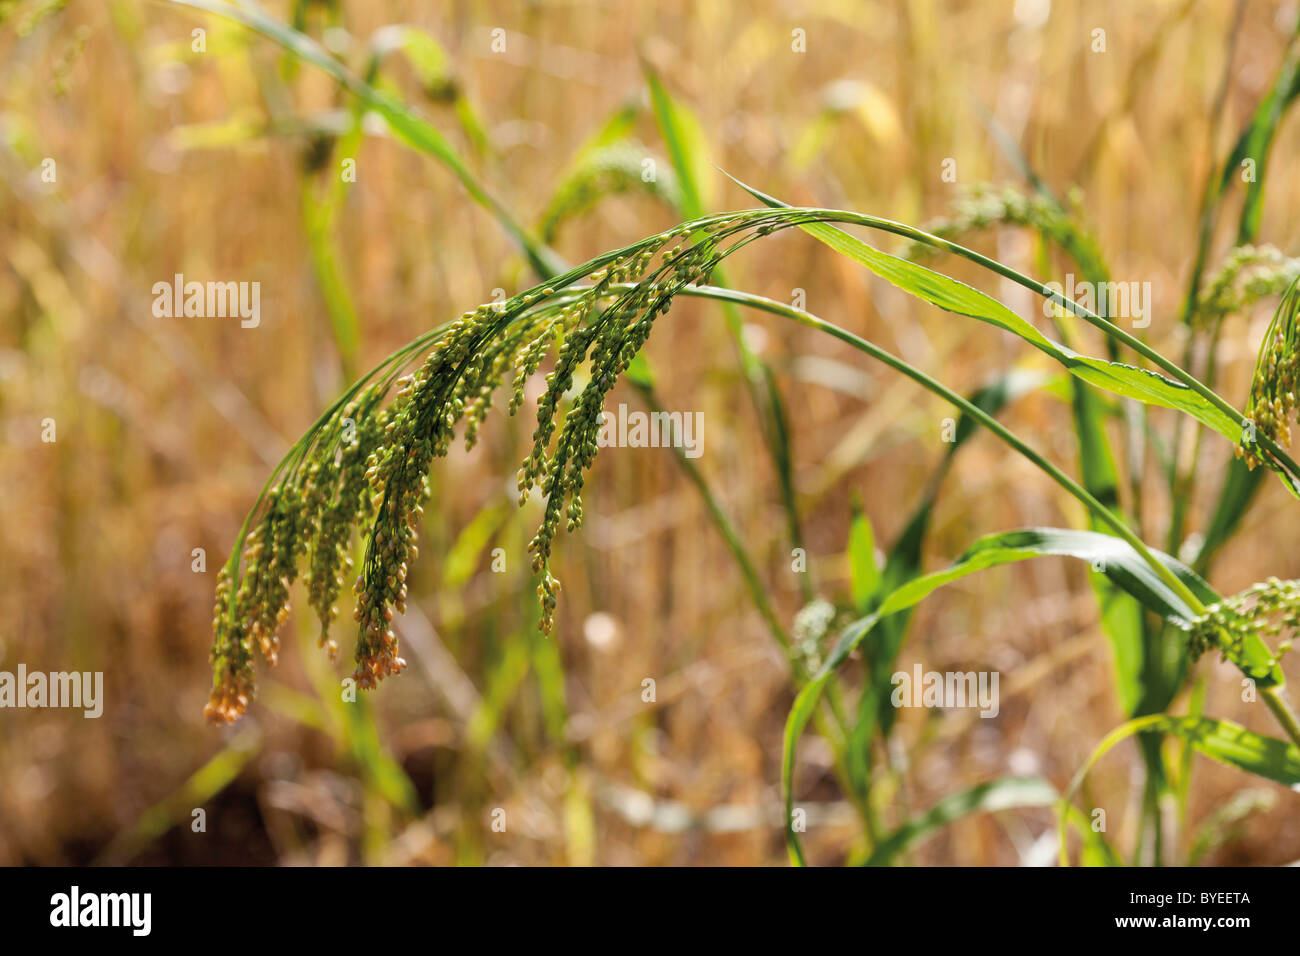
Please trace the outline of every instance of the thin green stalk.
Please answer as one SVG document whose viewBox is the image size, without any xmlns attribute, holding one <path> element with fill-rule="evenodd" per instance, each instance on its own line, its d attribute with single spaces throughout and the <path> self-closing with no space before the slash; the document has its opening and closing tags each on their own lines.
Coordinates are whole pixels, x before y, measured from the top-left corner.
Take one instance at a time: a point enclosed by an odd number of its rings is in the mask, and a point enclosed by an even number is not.
<svg viewBox="0 0 1300 956">
<path fill-rule="evenodd" d="M 994 418 L 975 405 L 930 376 L 870 342 L 834 324 L 780 302 L 751 294 L 724 289 L 688 286 L 682 290 L 683 294 L 726 299 L 788 318 L 802 325 L 827 333 L 900 372 L 968 414 L 1050 477 L 1060 486 L 1092 511 L 1147 562 L 1153 570 L 1187 605 L 1194 615 L 1204 613 L 1205 607 L 1183 582 L 1152 555 L 1147 547 L 1122 520 L 1090 493 Z"/>
<path fill-rule="evenodd" d="M 712 519 L 738 566 L 754 604 L 772 635 L 791 659 L 797 673 L 802 670 L 800 663 L 790 655 L 791 645 L 789 637 L 780 623 L 768 598 L 767 591 L 750 556 L 733 525 L 717 500 L 699 468 L 682 453 L 674 456 L 684 472 L 699 492 Z M 639 383 L 637 387 L 651 408 L 659 408 L 653 388 Z"/>
<path fill-rule="evenodd" d="M 1184 602 L 1194 615 L 1204 614 L 1207 608 L 1186 585 L 1152 554 L 1146 545 L 1128 528 L 1127 524 L 1076 482 L 986 412 L 918 369 L 868 341 L 834 324 L 775 300 L 731 290 L 689 286 L 682 290 L 683 294 L 712 298 L 722 298 L 785 317 L 833 336 L 900 372 L 972 417 L 1050 477 L 1060 486 L 1092 511 L 1134 549 L 1152 569 Z M 1266 703 L 1293 742 L 1300 747 L 1300 722 L 1281 695 L 1279 688 L 1268 688 L 1262 691 Z"/>
<path fill-rule="evenodd" d="M 254 8 L 242 7 L 220 0 L 167 0 L 171 3 L 204 11 L 238 23 L 283 47 L 300 60 L 316 66 L 385 119 L 396 135 L 413 147 L 438 159 L 452 171 L 471 198 L 493 216 L 540 275 L 559 273 L 563 268 L 554 252 L 531 236 L 513 217 L 505 205 L 483 185 L 438 130 L 400 101 L 360 79 L 312 38 Z"/>
<path fill-rule="evenodd" d="M 790 639 L 778 620 L 757 570 L 743 542 L 709 486 L 698 466 L 675 446 L 675 458 L 689 479 L 697 488 L 714 523 L 740 569 L 751 598 L 773 637 L 786 653 L 796 677 L 797 686 L 806 683 L 810 675 L 800 659 L 793 654 Z M 874 821 L 870 819 L 869 803 L 865 800 L 858 800 L 848 772 L 845 731 L 847 724 L 832 684 L 828 698 L 829 710 L 834 726 L 827 722 L 825 714 L 820 710 L 813 716 L 818 732 L 831 744 L 834 761 L 834 769 L 844 792 L 852 796 L 874 842 Z M 637 382 L 636 387 L 653 411 L 661 408 L 652 386 Z"/>
<path fill-rule="evenodd" d="M 1178 466 L 1187 423 L 1180 418 L 1175 428 L 1171 457 L 1171 465 L 1174 475 L 1174 483 L 1171 489 L 1172 513 L 1168 538 L 1168 552 L 1177 556 L 1181 548 L 1186 529 L 1186 522 L 1196 478 L 1197 466 L 1204 435 L 1204 427 L 1194 419 L 1191 423 L 1192 439 L 1185 469 L 1180 472 Z M 1217 375 L 1217 365 L 1214 358 L 1223 327 L 1223 321 L 1221 317 L 1216 321 L 1207 343 L 1203 380 L 1208 387 L 1213 388 Z M 1186 364 L 1190 367 L 1191 349 L 1189 340 L 1188 360 Z"/>
<path fill-rule="evenodd" d="M 1264 701 L 1293 742 L 1300 748 L 1300 721 L 1284 698 L 1282 688 L 1278 686 L 1265 688 L 1262 692 Z"/>
</svg>

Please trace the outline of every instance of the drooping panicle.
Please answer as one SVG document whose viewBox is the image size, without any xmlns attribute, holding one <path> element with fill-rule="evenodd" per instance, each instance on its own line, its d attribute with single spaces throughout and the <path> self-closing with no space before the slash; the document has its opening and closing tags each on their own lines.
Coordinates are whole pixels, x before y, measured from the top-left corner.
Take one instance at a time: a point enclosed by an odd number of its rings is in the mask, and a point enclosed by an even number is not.
<svg viewBox="0 0 1300 956">
<path fill-rule="evenodd" d="M 523 406 L 527 384 L 554 352 L 553 364 L 538 402 L 532 450 L 517 476 L 521 502 L 538 486 L 547 498 L 542 523 L 528 548 L 538 577 L 542 630 L 552 629 L 559 582 L 550 571 L 553 542 L 562 522 L 571 531 L 583 523 L 582 489 L 597 452 L 604 400 L 645 343 L 656 320 L 685 286 L 706 281 L 718 261 L 753 237 L 798 222 L 786 212 L 764 210 L 690 223 L 605 256 L 553 283 L 474 310 L 397 352 L 355 386 L 294 447 L 259 500 L 218 583 L 213 645 L 214 687 L 207 715 L 216 721 L 233 721 L 246 709 L 254 693 L 253 659 L 256 648 L 274 665 L 279 647 L 278 631 L 288 615 L 290 592 L 300 564 L 305 564 L 310 604 L 320 622 L 320 643 L 334 658 L 337 648 L 330 631 L 344 574 L 352 567 L 353 529 L 362 531 L 365 553 L 354 585 L 357 632 L 354 679 L 367 689 L 405 668 L 392 622 L 407 609 L 408 583 L 434 459 L 446 456 L 462 421 L 467 448 L 475 446 L 497 390 L 513 370 L 508 413 Z M 571 289 L 586 274 L 592 284 Z M 415 372 L 403 375 L 428 349 Z"/>
<path fill-rule="evenodd" d="M 315 534 L 309 550 L 309 604 L 316 612 L 321 626 L 319 642 L 333 660 L 337 656 L 338 646 L 329 636 L 330 625 L 337 616 L 337 600 L 346 573 L 353 565 L 350 553 L 352 530 L 357 523 L 372 515 L 373 509 L 366 479 L 367 461 L 381 438 L 388 419 L 388 410 L 375 408 L 383 396 L 382 386 L 369 387 L 362 397 L 346 406 L 331 430 L 338 432 L 337 448 L 330 444 L 322 461 L 313 468 L 309 482 L 310 493 L 315 504 Z"/>
<path fill-rule="evenodd" d="M 1289 287 L 1271 321 L 1262 342 L 1251 386 L 1247 417 L 1259 434 L 1284 447 L 1290 444 L 1291 437 L 1290 426 L 1298 411 L 1297 395 L 1300 391 L 1300 324 L 1297 320 L 1300 312 L 1300 279 L 1296 279 Z M 1237 453 L 1252 469 L 1266 459 L 1248 429 L 1243 443 L 1237 447 Z"/>
<path fill-rule="evenodd" d="M 1194 661 L 1209 649 L 1218 649 L 1225 660 L 1230 660 L 1241 665 L 1248 654 L 1247 642 L 1253 642 L 1256 648 L 1275 646 L 1277 658 L 1287 652 L 1294 636 L 1300 629 L 1300 581 L 1272 577 L 1207 608 L 1204 614 L 1193 621 L 1189 633 L 1189 650 Z M 1276 664 L 1275 658 L 1267 663 Z"/>
</svg>

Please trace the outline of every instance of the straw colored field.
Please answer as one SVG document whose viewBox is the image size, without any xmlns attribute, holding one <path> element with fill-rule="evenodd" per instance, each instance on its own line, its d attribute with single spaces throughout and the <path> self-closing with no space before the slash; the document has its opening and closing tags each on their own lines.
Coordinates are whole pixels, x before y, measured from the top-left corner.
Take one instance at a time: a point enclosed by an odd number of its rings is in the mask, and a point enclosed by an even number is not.
<svg viewBox="0 0 1300 956">
<path fill-rule="evenodd" d="M 420 333 L 535 285 L 539 272 L 503 223 L 574 264 L 703 214 L 757 206 L 721 169 L 791 204 L 848 209 L 915 224 L 946 215 L 978 183 L 1010 184 L 1032 196 L 1019 153 L 1105 258 L 1112 279 L 1149 296 L 1149 324 L 1123 327 L 1203 376 L 1208 345 L 1180 321 L 1198 243 L 1203 192 L 1296 51 L 1294 3 L 1124 2 L 515 3 L 267 2 L 264 16 L 307 37 L 353 81 L 407 105 L 445 140 L 399 129 L 299 50 L 192 3 L 0 1 L 0 670 L 103 672 L 104 710 L 0 709 L 0 863 L 783 864 L 782 729 L 798 686 L 697 486 L 665 448 L 603 448 L 586 484 L 586 526 L 557 538 L 553 570 L 564 583 L 553 634 L 541 635 L 526 547 L 542 515 L 538 500 L 516 508 L 515 473 L 530 449 L 533 413 L 488 419 L 478 446 L 435 463 L 399 634 L 407 672 L 344 701 L 354 636 L 348 600 L 333 631 L 342 662 L 326 660 L 300 583 L 275 670 L 260 666 L 258 699 L 232 728 L 205 723 L 215 578 L 272 468 L 349 382 Z M 683 296 L 657 324 L 645 350 L 660 405 L 703 421 L 698 473 L 743 542 L 776 619 L 786 631 L 815 596 L 844 604 L 853 587 L 850 528 L 859 501 L 879 555 L 889 552 L 946 454 L 950 406 L 844 344 L 772 316 Z M 1046 557 L 960 580 L 917 606 L 897 668 L 999 673 L 1000 711 L 900 709 L 887 746 L 876 740 L 865 810 L 837 772 L 835 737 L 809 725 L 795 778 L 810 862 L 864 860 L 884 834 L 953 793 L 1006 775 L 1043 778 L 1061 792 L 1101 739 L 1128 716 L 1086 564 Z M 996 416 L 1071 475 L 1082 469 L 1068 375 L 1010 334 L 924 304 L 793 228 L 737 252 L 714 282 L 801 307 L 889 350 L 965 395 L 1017 367 L 1045 386 L 1015 397 Z M 1197 756 L 1170 735 L 1164 762 L 1182 774 L 1156 799 L 1161 846 L 1154 848 L 1141 752 L 1131 740 L 1097 763 L 1076 805 L 1106 810 L 1108 839 L 1137 861 L 1281 864 L 1300 858 L 1295 793 Z M 1029 526 L 1088 528 L 1085 508 L 981 431 L 955 453 L 931 514 L 922 567 L 944 568 L 983 534 Z M 1215 435 L 1182 438 L 1175 490 L 1160 466 L 1178 426 L 1174 411 L 1151 409 L 1148 448 L 1137 458 L 1121 415 L 1104 422 L 1121 474 L 1118 501 L 1144 541 L 1192 560 L 1209 529 L 1232 446 Z M 1041 806 L 963 817 L 900 856 L 918 865 L 1054 862 L 1055 814 Z M 1296 502 L 1270 478 L 1204 574 L 1221 594 L 1299 573 Z M 1296 253 L 1300 129 L 1279 105 L 1280 122 L 1256 173 L 1268 179 L 1253 240 Z M 1226 316 L 1213 345 L 1213 389 L 1243 408 L 1276 295 Z M 1040 280 L 1083 281 L 1077 262 L 1029 228 L 998 223 L 959 240 Z M 1216 655 L 1202 659 L 1174 703 L 1279 737 L 1264 708 L 1242 699 L 1241 675 Z M 160 316 L 158 287 L 182 281 L 257 284 L 256 316 Z M 786 497 L 744 369 L 747 356 L 770 367 L 788 425 L 792 490 Z M 1050 331 L 1041 299 L 954 256 L 922 261 L 983 290 Z M 1237 177 L 1210 236 L 1207 276 L 1235 244 L 1247 187 Z M 854 714 L 864 675 L 859 660 L 843 671 L 844 706 Z M 621 382 L 605 407 L 646 410 L 644 393 Z M 1105 356 L 1104 336 L 1080 324 L 1075 348 Z M 877 247 L 902 253 L 903 240 L 874 234 Z"/>
</svg>

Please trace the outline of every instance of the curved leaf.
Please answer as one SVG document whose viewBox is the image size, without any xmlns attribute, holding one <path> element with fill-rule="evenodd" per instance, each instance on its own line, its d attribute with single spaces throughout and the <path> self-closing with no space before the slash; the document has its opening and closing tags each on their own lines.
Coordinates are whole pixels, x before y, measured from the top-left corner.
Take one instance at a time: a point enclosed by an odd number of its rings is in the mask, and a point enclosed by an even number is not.
<svg viewBox="0 0 1300 956">
<path fill-rule="evenodd" d="M 1177 736 L 1188 742 L 1195 750 L 1221 763 L 1293 788 L 1300 787 L 1300 749 L 1288 742 L 1258 734 L 1234 722 L 1199 716 L 1182 716 L 1152 715 L 1128 721 L 1110 732 L 1101 742 L 1076 774 L 1062 800 L 1062 810 L 1067 809 L 1089 770 L 1115 745 L 1140 732 L 1153 732 Z M 1065 818 L 1061 815 L 1061 863 L 1068 866 L 1064 836 Z"/>
<path fill-rule="evenodd" d="M 977 812 L 993 812 L 1009 809 L 1053 806 L 1060 799 L 1057 790 L 1043 778 L 1004 778 L 980 784 L 942 799 L 929 810 L 905 823 L 880 841 L 866 862 L 866 866 L 889 866 L 894 858 L 931 834 L 957 820 Z"/>
<path fill-rule="evenodd" d="M 874 532 L 870 520 L 859 502 L 855 502 L 850 527 L 847 551 L 850 567 L 851 599 L 856 609 L 865 610 L 871 597 L 876 593 L 881 580 L 880 571 L 876 562 Z"/>
<path fill-rule="evenodd" d="M 916 605 L 937 588 L 980 570 L 1035 557 L 1053 555 L 1068 556 L 1088 561 L 1093 568 L 1158 615 L 1172 621 L 1189 622 L 1194 616 L 1180 597 L 1161 580 L 1134 549 L 1122 540 L 1099 532 L 1046 528 L 1032 528 L 990 535 L 978 540 L 952 567 L 913 579 L 894 590 L 870 613 L 844 629 L 822 669 L 798 694 L 786 722 L 782 768 L 783 786 L 786 796 L 786 835 L 791 857 L 797 865 L 803 865 L 802 851 L 792 827 L 793 795 L 793 774 L 798 739 L 811 716 L 831 675 L 883 618 Z M 1208 603 L 1217 603 L 1220 598 L 1203 579 L 1172 557 L 1158 551 L 1151 552 L 1200 599 Z"/>
<path fill-rule="evenodd" d="M 858 718 L 850 734 L 848 755 L 851 777 L 860 791 L 865 790 L 871 752 L 871 741 L 877 729 L 886 735 L 891 731 L 895 712 L 888 704 L 890 689 L 888 677 L 908 630 L 911 613 L 900 612 L 881 621 L 877 637 L 867 650 L 867 680 L 858 707 Z M 919 500 L 888 553 L 884 567 L 877 576 L 871 598 L 878 598 L 921 572 L 922 547 L 942 484 L 958 450 L 976 433 L 979 422 L 964 410 L 958 418 L 952 442 L 948 444 L 943 458 L 928 480 Z M 1006 405 L 1029 393 L 1053 383 L 1053 376 L 1042 370 L 1014 367 L 967 396 L 972 404 L 994 416 Z M 869 601 L 857 608 L 861 613 L 871 609 Z"/>
<path fill-rule="evenodd" d="M 1057 361 L 1079 379 L 1115 394 L 1149 404 L 1182 411 L 1236 443 L 1241 438 L 1241 424 L 1192 388 L 1146 369 L 1083 355 L 1045 336 L 1037 328 L 997 300 L 972 287 L 919 264 L 883 252 L 827 222 L 802 223 L 799 227 L 836 251 L 846 255 L 900 289 L 946 311 L 971 317 L 1010 331 Z M 788 205 L 735 180 L 740 185 L 765 204 L 775 207 Z M 1057 294 L 1047 300 L 1063 306 L 1066 300 Z"/>
<path fill-rule="evenodd" d="M 1085 560 L 1149 609 L 1166 619 L 1188 624 L 1195 616 L 1180 597 L 1170 589 L 1132 547 L 1119 538 L 1098 532 L 1048 528 L 1030 528 L 990 535 L 978 540 L 949 568 L 911 580 L 893 591 L 872 614 L 861 619 L 843 632 L 822 671 L 833 670 L 852 651 L 880 617 L 914 606 L 939 587 L 980 570 L 1035 557 L 1052 555 L 1067 556 Z M 1154 555 L 1201 599 L 1210 604 L 1221 599 L 1206 582 L 1179 561 L 1159 551 L 1153 551 Z"/>
<path fill-rule="evenodd" d="M 815 223 L 800 227 L 833 248 L 845 254 L 904 291 L 947 311 L 977 319 L 1010 331 L 1054 359 L 1079 379 L 1112 393 L 1148 404 L 1182 411 L 1236 443 L 1241 436 L 1241 425 L 1192 389 L 1152 371 L 1081 354 L 1047 337 L 1029 322 L 992 297 L 970 286 L 920 265 L 882 252 L 829 224 Z"/>
</svg>

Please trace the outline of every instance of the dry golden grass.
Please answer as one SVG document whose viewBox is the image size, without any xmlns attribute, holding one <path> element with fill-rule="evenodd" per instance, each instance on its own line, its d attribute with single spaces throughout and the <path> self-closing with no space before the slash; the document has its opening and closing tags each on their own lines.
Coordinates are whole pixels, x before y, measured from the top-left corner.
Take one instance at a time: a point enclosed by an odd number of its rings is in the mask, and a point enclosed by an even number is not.
<svg viewBox="0 0 1300 956">
<path fill-rule="evenodd" d="M 302 190 L 334 175 L 306 169 L 311 143 L 287 121 L 347 104 L 332 81 L 304 66 L 288 77 L 278 48 L 217 18 L 159 3 L 81 1 L 18 31 L 39 3 L 9 4 L 0 46 L 0 668 L 104 670 L 107 702 L 99 721 L 55 709 L 0 713 L 0 863 L 430 862 L 656 864 L 780 864 L 780 732 L 791 698 L 789 667 L 766 633 L 699 499 L 667 453 L 624 449 L 602 454 L 588 484 L 588 527 L 559 541 L 557 570 L 566 585 L 551 642 L 532 635 L 530 582 L 522 572 L 495 576 L 479 551 L 460 576 L 443 559 L 483 507 L 501 509 L 492 540 L 520 556 L 538 512 L 509 506 L 527 431 L 490 422 L 481 447 L 438 464 L 404 638 L 411 668 L 367 697 L 377 740 L 416 787 L 407 807 L 360 729 L 339 728 L 318 694 L 343 675 L 322 669 L 300 598 L 281 659 L 245 724 L 220 732 L 203 723 L 214 576 L 271 466 L 345 383 L 303 226 Z M 716 164 L 790 202 L 850 208 L 912 223 L 943 212 L 956 194 L 939 169 L 955 156 L 961 183 L 1017 180 L 979 120 L 980 108 L 994 111 L 1054 188 L 1081 187 L 1086 218 L 1119 278 L 1151 280 L 1156 298 L 1150 342 L 1169 356 L 1183 352 L 1177 316 L 1194 250 L 1199 189 L 1272 80 L 1294 12 L 1290 4 L 1248 3 L 1223 109 L 1213 113 L 1234 8 L 1226 2 L 1054 4 L 1045 27 L 1022 26 L 1005 3 L 842 1 L 803 10 L 784 4 L 466 4 L 342 3 L 341 23 L 358 43 L 386 23 L 415 23 L 447 47 L 456 81 L 482 116 L 494 149 L 472 163 L 507 207 L 535 226 L 576 148 L 624 102 L 644 99 L 643 55 L 703 122 Z M 1042 774 L 1062 788 L 1101 737 L 1121 720 L 1108 647 L 1082 570 L 1051 559 L 985 573 L 921 605 L 900 664 L 1001 670 L 1004 702 L 997 722 L 903 713 L 904 790 L 890 805 L 919 809 L 964 786 L 1009 772 Z M 383 135 L 366 136 L 338 224 L 338 257 L 361 323 L 357 368 L 367 368 L 418 333 L 534 280 L 501 231 L 440 165 Z M 790 406 L 806 539 L 820 589 L 842 593 L 851 499 L 861 494 L 880 543 L 889 543 L 940 455 L 941 403 L 808 331 L 755 319 Z M 775 480 L 716 305 L 680 301 L 648 344 L 665 405 L 705 413 L 705 471 L 750 546 L 784 621 L 800 608 Z M 918 304 L 801 235 L 784 234 L 729 261 L 732 285 L 785 301 L 801 287 L 812 311 L 868 337 L 967 392 L 1024 355 L 1008 337 Z M 926 566 L 944 565 L 982 533 L 1032 524 L 1081 526 L 1083 513 L 1040 475 L 982 435 L 959 456 L 935 515 Z M 1300 577 L 1294 502 L 1270 484 L 1216 567 L 1214 583 L 1226 594 L 1266 576 Z M 921 847 L 917 863 L 1014 864 L 1053 818 L 1036 811 L 965 819 Z M 154 319 L 151 286 L 174 275 L 262 282 L 262 326 L 246 331 L 230 320 Z M 562 229 L 556 249 L 574 263 L 676 223 L 678 217 L 647 197 L 613 196 Z M 829 814 L 806 838 L 814 861 L 840 860 L 858 833 L 818 739 L 803 749 L 800 794 Z M 1276 800 L 1211 861 L 1277 864 L 1300 858 L 1295 795 L 1273 787 Z M 1297 248 L 1299 126 L 1286 122 L 1275 144 L 1261 237 L 1289 253 Z M 1040 393 L 1009 408 L 1003 418 L 1051 457 L 1077 470 L 1068 405 Z M 1137 823 L 1136 750 L 1112 754 L 1089 783 L 1121 843 Z M 1272 302 L 1227 323 L 1218 391 L 1242 403 Z M 1207 712 L 1268 732 L 1260 713 L 1241 703 L 1235 670 L 1206 659 Z M 830 123 L 824 141 L 802 145 L 833 82 L 870 83 L 869 112 Z M 1250 782 L 1200 759 L 1188 814 L 1194 825 Z M 450 108 L 422 97 L 414 72 L 398 62 L 387 72 L 399 92 L 473 156 Z M 185 782 L 236 736 L 229 787 L 199 800 Z M 1005 229 L 974 244 L 1022 270 L 1039 274 L 1034 243 Z M 252 138 L 184 149 L 178 129 L 235 120 L 251 123 Z M 959 264 L 942 266 L 1024 311 L 1036 305 Z M 715 174 L 710 209 L 747 208 L 753 201 Z M 1203 528 L 1217 481 L 1201 486 L 1191 527 Z M 1217 475 L 1231 449 L 1206 441 L 1203 469 Z M 832 388 L 814 358 L 844 363 L 846 388 Z M 653 155 L 666 156 L 650 116 L 636 130 Z M 1145 490 L 1156 516 L 1165 492 L 1153 469 Z M 507 55 L 489 51 L 494 27 L 509 33 Z M 207 53 L 189 52 L 194 27 L 207 28 Z M 207 808 L 208 833 L 189 830 L 195 806 Z M 1092 28 L 1107 30 L 1107 53 L 1090 52 Z M 491 832 L 495 807 L 507 809 L 509 834 Z M 794 28 L 807 31 L 809 53 L 790 52 Z M 57 183 L 40 181 L 43 158 L 57 161 Z M 191 571 L 192 548 L 206 549 L 207 573 Z M 639 698 L 646 677 L 658 681 L 655 706 Z M 44 418 L 57 422 L 57 442 L 40 441 Z M 561 685 L 568 714 L 552 710 Z"/>
</svg>

